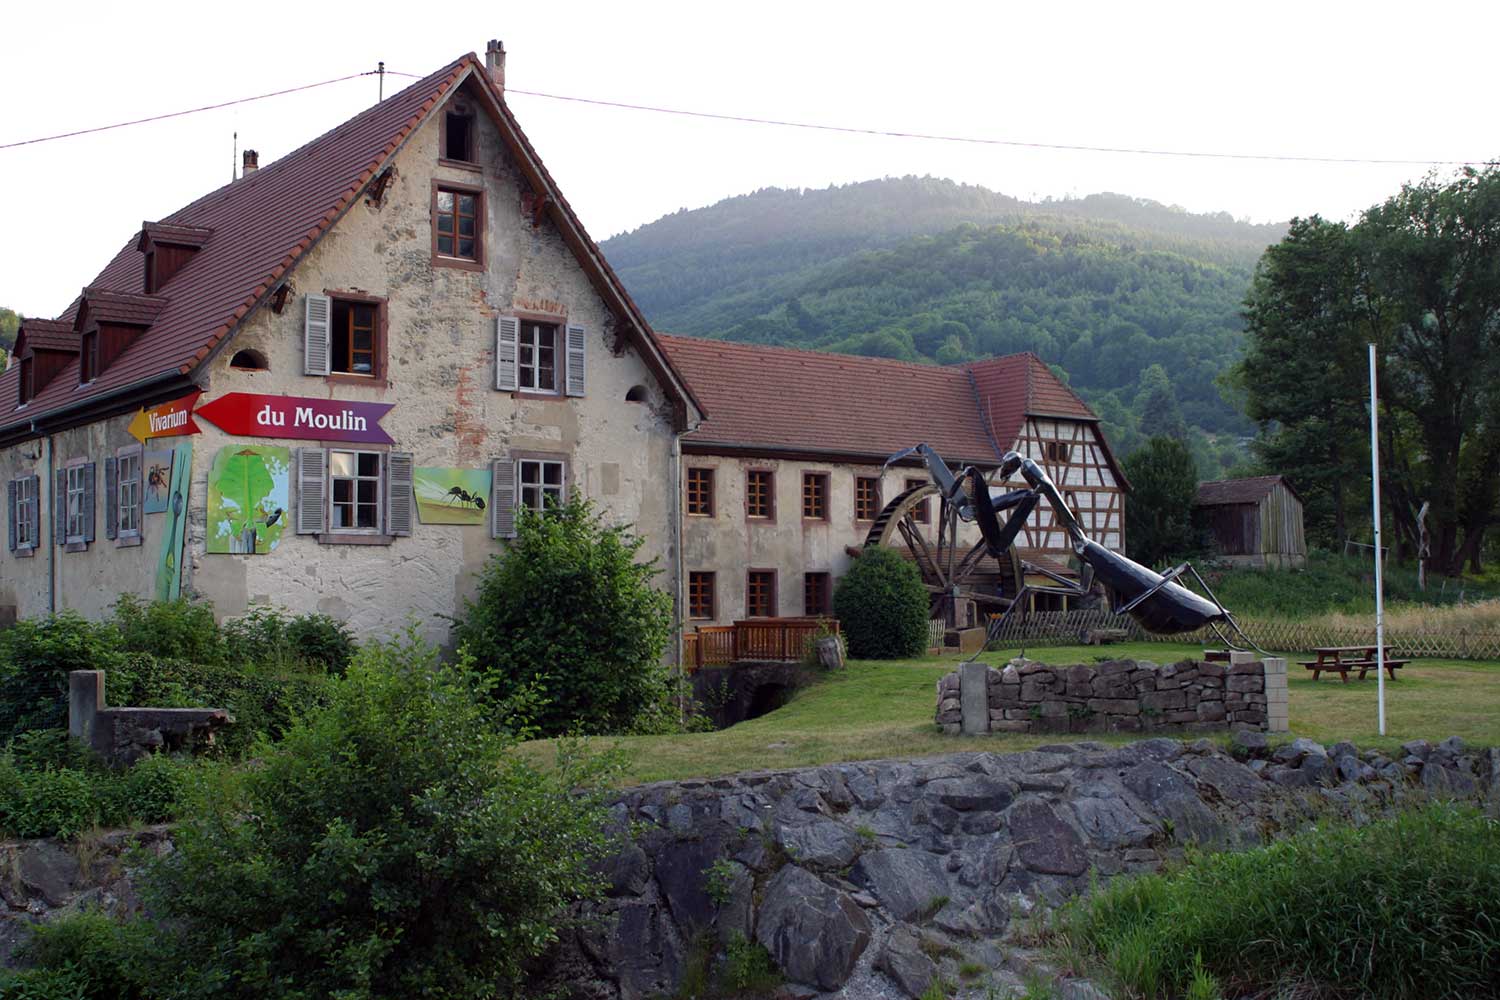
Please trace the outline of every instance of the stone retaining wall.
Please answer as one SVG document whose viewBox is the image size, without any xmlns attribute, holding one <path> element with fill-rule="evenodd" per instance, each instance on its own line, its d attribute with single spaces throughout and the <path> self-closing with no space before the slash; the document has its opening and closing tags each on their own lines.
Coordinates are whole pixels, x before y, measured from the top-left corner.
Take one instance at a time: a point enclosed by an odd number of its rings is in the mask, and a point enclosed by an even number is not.
<svg viewBox="0 0 1500 1000">
<path fill-rule="evenodd" d="M 1251 653 L 1233 653 L 1230 664 L 1187 660 L 1162 666 L 1148 661 L 1117 660 L 1060 667 L 1018 657 L 1001 669 L 971 661 L 938 680 L 936 721 L 947 733 L 976 735 L 992 732 L 1082 733 L 1087 732 L 1172 732 L 1193 729 L 1250 729 L 1284 732 L 1288 731 L 1286 661 L 1277 657 L 1258 662 Z"/>
</svg>

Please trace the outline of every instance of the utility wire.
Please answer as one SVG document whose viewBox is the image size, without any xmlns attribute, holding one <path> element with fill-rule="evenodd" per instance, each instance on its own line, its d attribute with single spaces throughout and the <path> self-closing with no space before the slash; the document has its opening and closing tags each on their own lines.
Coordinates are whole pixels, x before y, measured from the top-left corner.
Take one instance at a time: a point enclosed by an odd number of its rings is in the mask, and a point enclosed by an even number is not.
<svg viewBox="0 0 1500 1000">
<path fill-rule="evenodd" d="M 844 126 L 679 109 L 565 95 L 507 87 L 505 92 L 569 102 L 655 113 L 753 124 L 886 137 L 1047 150 L 1235 160 L 1303 162 L 1307 163 L 1424 166 L 1494 166 L 1500 161 L 1488 160 L 1393 159 L 1201 151 L 1054 143 L 889 130 Z M 396 73 L 401 76 L 415 77 L 415 74 Z"/>
<path fill-rule="evenodd" d="M 370 70 L 323 81 L 210 105 L 128 121 L 14 142 L 0 144 L 0 150 L 100 132 L 163 120 L 233 106 L 312 89 L 371 75 L 375 75 L 379 70 Z"/>
</svg>

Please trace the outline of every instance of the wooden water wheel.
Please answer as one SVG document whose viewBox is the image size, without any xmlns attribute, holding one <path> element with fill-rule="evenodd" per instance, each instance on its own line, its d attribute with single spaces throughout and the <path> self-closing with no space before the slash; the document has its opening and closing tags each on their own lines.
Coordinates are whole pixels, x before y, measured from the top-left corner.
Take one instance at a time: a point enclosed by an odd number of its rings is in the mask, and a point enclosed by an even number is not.
<svg viewBox="0 0 1500 1000">
<path fill-rule="evenodd" d="M 917 564 L 931 598 L 930 618 L 942 619 L 950 629 L 984 625 L 986 615 L 1003 611 L 1020 588 L 1024 569 L 1018 552 L 1013 546 L 997 560 L 989 555 L 972 525 L 966 533 L 954 507 L 941 494 L 939 487 L 930 483 L 907 489 L 885 505 L 866 535 L 864 546 L 894 546 Z M 933 523 L 929 524 L 916 520 L 924 503 Z M 934 524 L 938 530 L 936 540 L 929 536 Z"/>
</svg>

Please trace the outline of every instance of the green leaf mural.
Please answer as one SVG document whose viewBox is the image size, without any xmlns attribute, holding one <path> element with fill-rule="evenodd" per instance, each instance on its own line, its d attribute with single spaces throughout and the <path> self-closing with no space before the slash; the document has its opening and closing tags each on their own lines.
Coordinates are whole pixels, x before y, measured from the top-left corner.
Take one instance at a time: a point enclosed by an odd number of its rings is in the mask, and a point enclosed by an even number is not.
<svg viewBox="0 0 1500 1000">
<path fill-rule="evenodd" d="M 288 517 L 290 452 L 286 447 L 233 445 L 220 450 L 210 471 L 208 485 L 208 528 L 207 549 L 209 553 L 269 553 L 278 544 Z"/>
</svg>

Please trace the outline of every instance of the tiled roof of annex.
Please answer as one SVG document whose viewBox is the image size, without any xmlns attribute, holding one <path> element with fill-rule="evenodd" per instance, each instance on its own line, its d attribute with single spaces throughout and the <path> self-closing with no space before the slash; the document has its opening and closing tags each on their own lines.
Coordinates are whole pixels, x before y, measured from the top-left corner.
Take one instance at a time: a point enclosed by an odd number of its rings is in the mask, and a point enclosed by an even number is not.
<svg viewBox="0 0 1500 1000">
<path fill-rule="evenodd" d="M 927 442 L 951 464 L 966 462 L 992 466 L 1015 441 L 1028 413 L 1096 422 L 1097 418 L 1034 354 L 1019 354 L 948 367 L 788 348 L 658 334 L 659 341 L 707 408 L 709 418 L 683 440 L 687 447 L 815 453 L 877 460 L 915 444 Z"/>
<path fill-rule="evenodd" d="M 1260 503 L 1278 484 L 1284 485 L 1296 497 L 1296 492 L 1282 475 L 1262 476 L 1199 483 L 1194 503 L 1198 506 L 1207 506 Z"/>
</svg>

